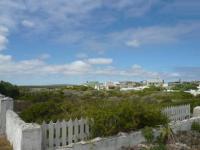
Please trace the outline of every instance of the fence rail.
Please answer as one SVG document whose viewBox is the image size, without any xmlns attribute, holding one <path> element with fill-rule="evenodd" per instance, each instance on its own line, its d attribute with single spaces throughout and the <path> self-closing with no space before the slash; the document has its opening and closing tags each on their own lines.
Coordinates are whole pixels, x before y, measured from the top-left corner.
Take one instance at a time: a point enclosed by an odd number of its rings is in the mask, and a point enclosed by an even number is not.
<svg viewBox="0 0 200 150">
<path fill-rule="evenodd" d="M 170 121 L 181 121 L 187 119 L 191 118 L 190 117 L 190 103 L 189 105 L 185 105 L 177 106 L 168 107 L 162 110 L 162 113 L 168 117 Z"/>
<path fill-rule="evenodd" d="M 89 136 L 90 131 L 89 126 L 89 120 L 87 119 L 82 119 L 82 117 L 79 121 L 78 119 L 66 121 L 64 120 L 60 122 L 61 121 L 57 121 L 56 123 L 53 123 L 51 120 L 49 124 L 43 122 L 42 127 L 42 136 L 43 142 L 42 140 L 43 149 L 46 150 L 52 150 L 56 148 L 54 147 L 64 146 L 73 143 L 75 143 L 82 140 L 86 140 Z"/>
</svg>

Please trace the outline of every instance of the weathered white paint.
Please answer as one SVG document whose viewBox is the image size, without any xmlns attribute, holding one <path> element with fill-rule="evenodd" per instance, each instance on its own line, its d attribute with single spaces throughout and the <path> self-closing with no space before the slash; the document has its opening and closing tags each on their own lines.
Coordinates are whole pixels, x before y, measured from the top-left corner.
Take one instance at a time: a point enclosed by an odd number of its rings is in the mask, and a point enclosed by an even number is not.
<svg viewBox="0 0 200 150">
<path fill-rule="evenodd" d="M 0 94 L 0 99 L 5 97 L 4 96 L 4 95 Z"/>
<path fill-rule="evenodd" d="M 165 108 L 162 110 L 162 113 L 168 117 L 170 121 L 181 121 L 187 119 L 191 118 L 190 117 L 190 105 L 183 105 L 179 106 L 173 106 Z"/>
<path fill-rule="evenodd" d="M 13 147 L 14 150 L 41 150 L 41 140 L 42 142 L 41 128 L 40 126 L 36 124 L 26 123 L 23 121 L 21 119 L 16 113 L 11 110 L 8 110 L 6 114 L 6 134 L 7 138 Z"/>
<path fill-rule="evenodd" d="M 0 134 L 5 134 L 6 128 L 6 111 L 10 109 L 11 110 L 13 110 L 13 99 L 8 97 L 6 97 L 2 95 L 0 95 Z"/>
<path fill-rule="evenodd" d="M 193 111 L 193 117 L 200 117 L 200 106 L 198 106 L 194 108 Z"/>
<path fill-rule="evenodd" d="M 69 144 L 78 142 L 82 140 L 86 140 L 89 136 L 89 126 L 88 119 L 83 119 L 77 120 L 79 119 L 71 120 L 71 119 L 68 121 L 63 120 L 62 122 L 58 121 L 55 123 L 54 124 L 51 120 L 49 124 L 47 124 L 44 122 L 43 121 L 42 128 L 42 146 L 44 150 L 48 149 L 49 150 L 53 150 L 57 147 L 61 146 L 65 146 Z"/>
<path fill-rule="evenodd" d="M 195 117 L 181 121 L 175 122 L 177 123 L 172 123 L 170 124 L 172 129 L 175 133 L 178 131 L 187 131 L 191 130 L 192 123 L 195 122 L 199 122 L 200 124 L 200 117 Z"/>
<path fill-rule="evenodd" d="M 143 137 L 141 132 L 139 131 L 137 132 L 133 132 L 128 134 L 124 133 L 119 134 L 116 136 L 111 137 L 107 138 L 96 138 L 90 141 L 84 142 L 83 141 L 78 143 L 72 144 L 69 145 L 65 147 L 58 148 L 55 150 L 118 150 L 122 148 L 124 145 L 124 147 L 133 146 L 140 143 L 145 141 L 144 137 Z"/>
<path fill-rule="evenodd" d="M 71 144 L 67 146 L 58 148 L 55 150 L 119 150 L 123 147 L 133 146 L 139 144 L 143 142 L 145 142 L 145 140 L 141 132 L 139 130 L 138 132 L 134 132 L 127 134 L 123 133 L 123 134 L 112 137 L 104 138 L 97 138 L 90 141 L 85 141 L 87 142 L 82 141 L 78 143 Z M 181 121 L 178 121 L 171 124 L 171 128 L 172 128 L 174 132 L 181 131 L 187 131 L 191 130 L 192 121 L 193 122 L 200 122 L 200 117 L 195 117 Z M 154 130 L 154 135 L 157 136 L 159 135 L 159 130 Z"/>
</svg>

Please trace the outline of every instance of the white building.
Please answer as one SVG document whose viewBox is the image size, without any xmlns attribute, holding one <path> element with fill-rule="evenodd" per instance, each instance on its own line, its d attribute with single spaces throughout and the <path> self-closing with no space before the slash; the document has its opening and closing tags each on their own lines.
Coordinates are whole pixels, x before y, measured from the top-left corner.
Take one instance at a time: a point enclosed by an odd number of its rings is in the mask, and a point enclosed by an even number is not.
<svg viewBox="0 0 200 150">
<path fill-rule="evenodd" d="M 120 88 L 120 91 L 132 91 L 130 90 L 139 91 L 144 90 L 146 88 L 150 88 L 147 86 L 140 86 L 136 87 L 132 87 L 124 88 Z"/>
<path fill-rule="evenodd" d="M 118 88 L 120 87 L 120 83 L 119 82 L 115 82 L 107 81 L 109 82 L 105 82 L 105 89 L 108 90 Z"/>
<path fill-rule="evenodd" d="M 99 83 L 95 85 L 94 88 L 94 89 L 98 90 L 102 90 L 106 88 L 105 87 L 103 83 Z"/>
<path fill-rule="evenodd" d="M 147 82 L 147 86 L 151 86 L 162 87 L 164 83 L 164 80 L 162 80 L 158 78 L 159 79 L 149 80 Z"/>
<path fill-rule="evenodd" d="M 197 90 L 192 90 L 186 91 L 184 92 L 189 93 L 193 95 L 194 96 L 200 95 L 200 84 L 197 88 Z"/>
</svg>

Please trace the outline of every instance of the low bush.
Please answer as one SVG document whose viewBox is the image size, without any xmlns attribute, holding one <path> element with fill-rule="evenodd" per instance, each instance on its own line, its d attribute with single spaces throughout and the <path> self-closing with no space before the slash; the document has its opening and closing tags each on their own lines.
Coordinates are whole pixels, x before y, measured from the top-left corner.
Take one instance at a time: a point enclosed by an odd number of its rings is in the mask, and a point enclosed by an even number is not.
<svg viewBox="0 0 200 150">
<path fill-rule="evenodd" d="M 196 122 L 193 122 L 191 127 L 192 131 L 195 131 L 200 132 L 200 123 Z"/>
<path fill-rule="evenodd" d="M 94 119 L 94 121 L 92 125 L 92 134 L 94 137 L 101 136 L 107 136 L 111 135 L 116 134 L 119 132 L 127 132 L 143 128 L 146 126 L 153 127 L 157 126 L 159 124 L 164 124 L 167 122 L 167 118 L 161 114 L 160 110 L 157 106 L 148 104 L 139 104 L 141 103 L 136 104 L 131 101 L 126 100 L 128 101 L 123 101 L 118 103 L 118 104 L 108 106 L 103 108 L 102 106 L 90 110 L 90 111 L 91 112 L 86 115 Z"/>
<path fill-rule="evenodd" d="M 166 146 L 164 144 L 160 144 L 151 148 L 149 149 L 152 150 L 167 150 Z"/>
<path fill-rule="evenodd" d="M 146 128 L 142 129 L 142 133 L 148 143 L 152 143 L 154 138 L 153 129 L 150 127 L 144 127 Z"/>
</svg>

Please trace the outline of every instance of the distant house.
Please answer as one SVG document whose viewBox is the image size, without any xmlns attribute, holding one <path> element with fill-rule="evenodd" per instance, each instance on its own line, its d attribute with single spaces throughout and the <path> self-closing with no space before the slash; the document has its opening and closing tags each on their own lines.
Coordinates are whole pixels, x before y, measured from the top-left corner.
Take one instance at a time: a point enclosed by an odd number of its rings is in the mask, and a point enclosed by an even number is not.
<svg viewBox="0 0 200 150">
<path fill-rule="evenodd" d="M 120 88 L 120 91 L 132 91 L 130 90 L 136 91 L 140 91 L 145 89 L 146 88 L 150 88 L 147 86 L 139 86 L 137 87 L 132 87 L 124 88 Z"/>
<path fill-rule="evenodd" d="M 156 79 L 155 80 L 151 80 L 147 81 L 147 86 L 154 86 L 159 87 L 163 87 L 164 83 L 164 80 Z"/>
<path fill-rule="evenodd" d="M 193 95 L 194 96 L 200 95 L 200 91 L 198 90 L 189 90 L 184 92 L 189 93 Z"/>
<path fill-rule="evenodd" d="M 182 83 L 180 79 L 179 81 L 169 82 L 168 83 L 169 88 L 171 88 L 177 85 L 183 84 Z"/>
<path fill-rule="evenodd" d="M 105 87 L 103 83 L 99 83 L 95 84 L 95 87 L 93 87 L 97 90 L 101 90 L 105 89 Z"/>
<path fill-rule="evenodd" d="M 82 85 L 90 87 L 95 88 L 95 86 L 99 84 L 99 82 L 97 81 L 88 81 Z"/>
<path fill-rule="evenodd" d="M 107 81 L 109 82 L 105 82 L 105 89 L 108 90 L 112 89 L 119 88 L 120 84 L 119 82 L 115 82 Z"/>
<path fill-rule="evenodd" d="M 197 90 L 191 90 L 186 91 L 184 92 L 189 93 L 193 95 L 194 96 L 200 95 L 200 83 L 199 86 L 198 85 Z"/>
<path fill-rule="evenodd" d="M 120 88 L 133 88 L 141 85 L 141 83 L 132 81 L 123 81 L 119 82 L 120 84 Z"/>
</svg>

